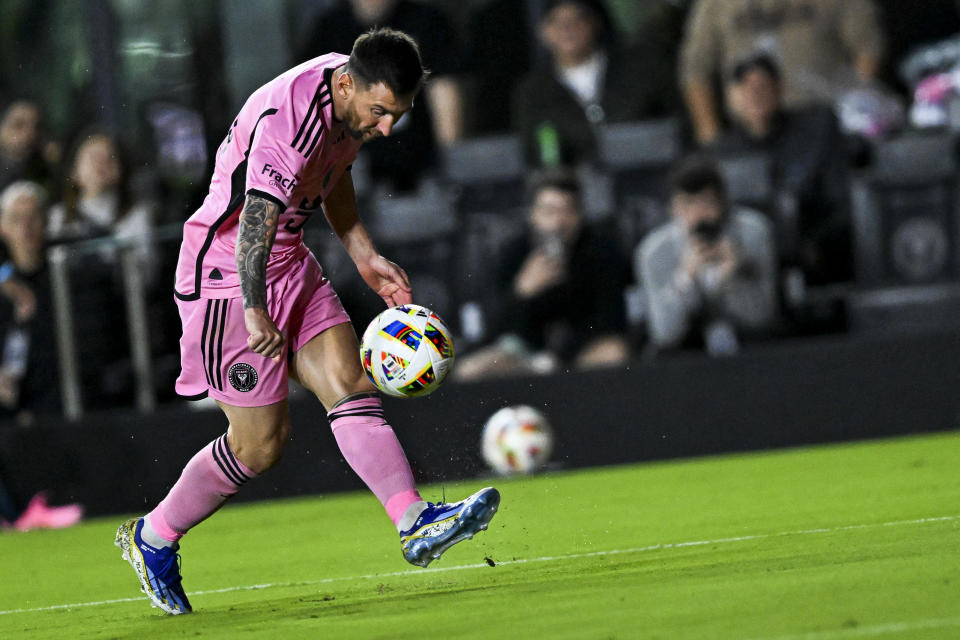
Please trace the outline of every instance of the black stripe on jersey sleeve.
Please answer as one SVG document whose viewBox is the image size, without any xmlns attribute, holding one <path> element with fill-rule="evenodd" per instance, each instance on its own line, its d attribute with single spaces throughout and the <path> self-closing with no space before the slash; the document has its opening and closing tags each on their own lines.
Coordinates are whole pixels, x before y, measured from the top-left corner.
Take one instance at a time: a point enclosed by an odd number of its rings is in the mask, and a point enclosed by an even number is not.
<svg viewBox="0 0 960 640">
<path fill-rule="evenodd" d="M 249 189 L 247 192 L 247 196 L 253 196 L 265 199 L 278 205 L 281 213 L 287 208 L 287 204 L 274 195 L 267 192 L 256 189 Z"/>
</svg>

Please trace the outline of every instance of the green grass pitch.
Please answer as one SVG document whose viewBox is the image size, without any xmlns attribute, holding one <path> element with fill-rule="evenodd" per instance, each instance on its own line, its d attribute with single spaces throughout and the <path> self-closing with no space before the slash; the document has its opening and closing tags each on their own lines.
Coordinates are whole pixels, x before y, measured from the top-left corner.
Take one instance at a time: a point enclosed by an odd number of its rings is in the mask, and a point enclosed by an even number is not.
<svg viewBox="0 0 960 640">
<path fill-rule="evenodd" d="M 122 516 L 93 520 L 70 530 L 0 534 L 0 638 L 598 638 L 718 638 L 822 640 L 852 638 L 959 638 L 960 631 L 960 432 L 883 441 L 546 474 L 531 478 L 496 480 L 504 499 L 489 531 L 453 548 L 426 571 L 404 563 L 395 532 L 372 495 L 348 494 L 228 506 L 185 538 L 182 550 L 184 582 L 195 608 L 194 615 L 168 617 L 149 607 L 112 540 Z M 447 497 L 457 499 L 484 485 L 483 480 L 446 486 Z M 441 487 L 428 487 L 425 498 L 440 499 Z"/>
</svg>

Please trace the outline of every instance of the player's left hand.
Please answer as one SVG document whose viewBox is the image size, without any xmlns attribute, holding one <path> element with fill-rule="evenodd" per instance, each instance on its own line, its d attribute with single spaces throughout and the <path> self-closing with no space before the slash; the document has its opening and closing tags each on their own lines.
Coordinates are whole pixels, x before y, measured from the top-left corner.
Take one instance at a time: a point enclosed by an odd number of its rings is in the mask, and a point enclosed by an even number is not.
<svg viewBox="0 0 960 640">
<path fill-rule="evenodd" d="M 389 307 L 412 303 L 412 292 L 407 274 L 399 266 L 380 255 L 375 255 L 365 262 L 357 264 L 358 270 L 365 281 L 384 301 Z"/>
</svg>

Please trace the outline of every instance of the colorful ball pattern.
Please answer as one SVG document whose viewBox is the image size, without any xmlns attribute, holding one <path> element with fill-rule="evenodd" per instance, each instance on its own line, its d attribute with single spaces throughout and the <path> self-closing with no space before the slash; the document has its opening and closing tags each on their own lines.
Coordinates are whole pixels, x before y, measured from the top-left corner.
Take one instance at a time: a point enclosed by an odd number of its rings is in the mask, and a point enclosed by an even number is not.
<svg viewBox="0 0 960 640">
<path fill-rule="evenodd" d="M 391 396 L 409 398 L 427 395 L 437 389 L 453 366 L 455 356 L 453 342 L 449 328 L 433 311 L 419 305 L 409 304 L 387 309 L 378 315 L 369 325 L 363 335 L 360 347 L 361 361 L 368 376 L 378 389 Z"/>
<path fill-rule="evenodd" d="M 526 405 L 517 405 L 503 408 L 494 413 L 488 420 L 484 426 L 482 437 L 482 453 L 485 461 L 496 472 L 504 475 L 533 473 L 544 466 L 549 459 L 553 446 L 553 431 L 545 416 L 534 408 Z"/>
</svg>

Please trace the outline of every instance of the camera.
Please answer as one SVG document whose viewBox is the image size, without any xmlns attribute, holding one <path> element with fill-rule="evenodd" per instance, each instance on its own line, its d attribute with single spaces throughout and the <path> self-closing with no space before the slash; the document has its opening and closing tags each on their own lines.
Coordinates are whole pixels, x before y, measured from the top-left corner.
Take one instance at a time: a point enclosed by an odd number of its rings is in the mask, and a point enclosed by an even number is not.
<svg viewBox="0 0 960 640">
<path fill-rule="evenodd" d="M 691 234 L 701 241 L 705 243 L 711 244 L 717 241 L 723 232 L 723 225 L 721 221 L 704 220 L 697 223 L 691 230 Z"/>
</svg>

